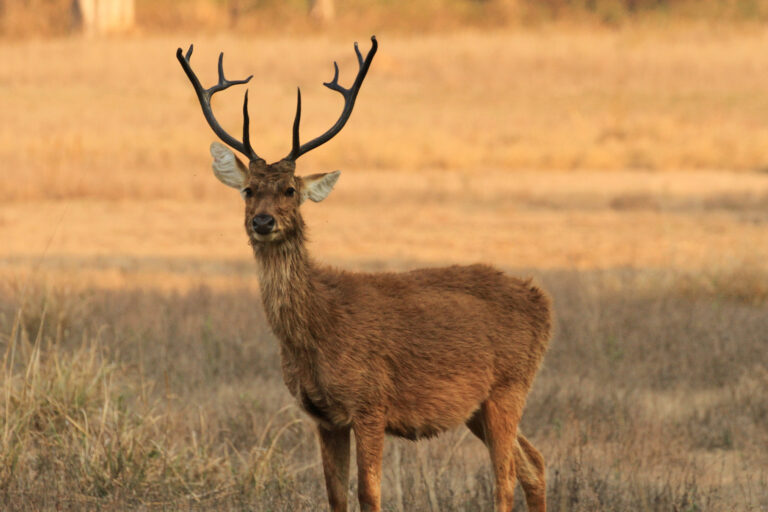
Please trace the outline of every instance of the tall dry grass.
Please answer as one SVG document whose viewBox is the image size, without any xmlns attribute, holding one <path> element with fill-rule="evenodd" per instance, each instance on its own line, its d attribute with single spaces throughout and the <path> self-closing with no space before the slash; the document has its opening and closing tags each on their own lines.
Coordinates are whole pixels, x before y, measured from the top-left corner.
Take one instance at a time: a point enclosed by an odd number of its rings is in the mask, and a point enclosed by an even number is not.
<svg viewBox="0 0 768 512">
<path fill-rule="evenodd" d="M 0 499 L 5 510 L 134 508 L 163 509 L 187 507 L 194 509 L 316 510 L 325 498 L 312 423 L 294 407 L 280 376 L 277 342 L 269 332 L 256 293 L 247 290 L 216 292 L 203 288 L 182 293 L 27 287 L 27 291 L 5 287 L 0 297 L 0 328 L 4 350 Z M 537 273 L 540 281 L 553 295 L 557 308 L 557 334 L 526 408 L 522 428 L 547 457 L 550 510 L 761 510 L 768 506 L 768 421 L 765 333 L 768 328 L 766 295 L 740 297 L 701 278 L 698 287 L 672 272 L 627 271 L 553 272 Z M 483 510 L 491 508 L 492 476 L 483 446 L 463 428 L 426 443 L 388 441 L 384 469 L 384 506 L 392 510 Z M 756 274 L 741 279 L 766 279 Z"/>
<path fill-rule="evenodd" d="M 295 408 L 283 407 L 234 437 L 228 431 L 233 422 L 248 421 L 239 417 L 244 404 L 234 410 L 212 410 L 194 402 L 199 394 L 190 394 L 170 379 L 179 378 L 150 364 L 147 372 L 142 350 L 123 356 L 116 345 L 103 345 L 104 330 L 111 327 L 103 324 L 93 332 L 91 320 L 101 321 L 105 319 L 72 317 L 72 308 L 89 307 L 70 296 L 59 310 L 48 295 L 41 296 L 40 310 L 26 303 L 2 323 L 5 349 L 2 372 L 3 404 L 0 447 L 0 497 L 6 509 L 112 508 L 119 509 L 140 504 L 161 507 L 180 502 L 202 505 L 233 497 L 242 500 L 267 493 L 301 468 L 292 467 L 281 457 L 291 447 L 281 438 L 294 437 L 299 420 Z M 279 504 L 279 497 L 261 498 Z M 36 324 L 36 332 L 27 330 Z"/>
</svg>

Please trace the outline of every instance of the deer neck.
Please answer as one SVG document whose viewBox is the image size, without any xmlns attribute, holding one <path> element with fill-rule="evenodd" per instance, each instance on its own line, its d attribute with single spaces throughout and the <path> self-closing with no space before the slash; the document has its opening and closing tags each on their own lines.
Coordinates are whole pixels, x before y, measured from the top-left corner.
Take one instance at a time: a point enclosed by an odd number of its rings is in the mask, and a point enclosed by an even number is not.
<svg viewBox="0 0 768 512">
<path fill-rule="evenodd" d="M 258 265 L 258 273 L 262 298 L 267 318 L 275 334 L 286 348 L 298 349 L 311 347 L 316 337 L 322 330 L 320 322 L 328 308 L 321 296 L 317 292 L 314 280 L 313 264 L 306 248 L 303 232 L 279 243 L 254 245 L 254 252 Z"/>
</svg>

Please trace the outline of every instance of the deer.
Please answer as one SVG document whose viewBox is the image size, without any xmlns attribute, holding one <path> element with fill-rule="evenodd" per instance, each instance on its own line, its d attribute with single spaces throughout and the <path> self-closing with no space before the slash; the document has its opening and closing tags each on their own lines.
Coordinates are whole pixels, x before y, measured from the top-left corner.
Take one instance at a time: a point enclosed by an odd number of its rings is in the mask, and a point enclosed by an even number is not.
<svg viewBox="0 0 768 512">
<path fill-rule="evenodd" d="M 347 511 L 348 501 L 351 432 L 355 440 L 359 505 L 362 511 L 380 511 L 383 448 L 387 434 L 413 440 L 435 436 L 463 424 L 488 448 L 494 476 L 494 510 L 502 512 L 512 511 L 515 483 L 519 479 L 529 511 L 543 512 L 546 508 L 544 458 L 518 428 L 527 396 L 547 348 L 551 332 L 551 302 L 547 294 L 528 279 L 517 279 L 485 264 L 375 273 L 346 271 L 319 264 L 308 254 L 305 223 L 299 207 L 307 201 L 324 201 L 336 184 L 341 171 L 296 176 L 296 159 L 332 139 L 345 126 L 378 47 L 377 37 L 371 36 L 371 48 L 364 59 L 356 42 L 354 46 L 360 70 L 349 89 L 338 84 L 339 68 L 335 61 L 333 79 L 323 85 L 343 96 L 344 104 L 340 118 L 322 135 L 300 144 L 301 91 L 297 88 L 297 105 L 293 124 L 292 147 L 287 156 L 269 165 L 255 153 L 250 143 L 247 89 L 244 96 L 242 141 L 228 134 L 215 119 L 211 106 L 212 94 L 252 79 L 226 80 L 223 69 L 223 51 L 218 58 L 218 83 L 205 89 L 191 67 L 192 44 L 185 55 L 179 47 L 176 56 L 194 89 L 208 125 L 225 145 L 215 141 L 210 146 L 213 173 L 222 183 L 238 190 L 245 204 L 245 230 L 257 264 L 257 274 L 265 316 L 279 344 L 283 381 L 298 404 L 315 422 L 329 506 L 333 512 Z M 249 160 L 247 165 L 236 156 L 233 149 Z"/>
</svg>

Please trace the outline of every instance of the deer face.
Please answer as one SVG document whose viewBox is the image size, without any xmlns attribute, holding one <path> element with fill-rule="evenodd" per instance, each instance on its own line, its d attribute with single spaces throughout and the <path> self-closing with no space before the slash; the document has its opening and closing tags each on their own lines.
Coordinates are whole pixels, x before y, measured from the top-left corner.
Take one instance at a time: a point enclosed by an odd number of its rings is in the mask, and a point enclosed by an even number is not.
<svg viewBox="0 0 768 512">
<path fill-rule="evenodd" d="M 297 234 L 303 223 L 299 210 L 300 205 L 307 199 L 317 202 L 322 201 L 330 193 L 340 174 L 340 171 L 300 177 L 294 175 L 295 163 L 290 160 L 283 160 L 268 165 L 262 160 L 252 160 L 248 166 L 241 162 L 230 149 L 217 142 L 212 142 L 211 147 L 214 174 L 221 182 L 231 187 L 238 189 L 245 203 L 245 227 L 252 244 L 276 243 L 291 238 Z"/>
</svg>

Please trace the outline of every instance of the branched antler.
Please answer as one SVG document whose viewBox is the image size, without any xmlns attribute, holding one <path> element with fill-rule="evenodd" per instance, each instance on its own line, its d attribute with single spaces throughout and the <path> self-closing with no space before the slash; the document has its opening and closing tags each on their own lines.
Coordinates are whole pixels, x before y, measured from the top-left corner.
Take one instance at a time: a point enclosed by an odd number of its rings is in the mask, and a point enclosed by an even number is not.
<svg viewBox="0 0 768 512">
<path fill-rule="evenodd" d="M 241 142 L 227 133 L 220 125 L 213 114 L 211 106 L 211 98 L 214 94 L 231 86 L 249 82 L 253 75 L 243 80 L 227 80 L 224 75 L 223 66 L 223 53 L 220 54 L 218 62 L 218 83 L 205 90 L 189 64 L 193 49 L 191 44 L 185 56 L 180 47 L 177 51 L 177 58 L 194 88 L 206 119 L 211 128 L 225 143 L 246 156 L 252 161 L 261 159 L 251 147 L 249 133 L 248 94 L 246 90 L 243 106 L 243 136 Z M 349 90 L 338 84 L 339 71 L 337 62 L 334 62 L 334 76 L 332 81 L 323 83 L 327 87 L 342 94 L 345 103 L 341 115 L 334 125 L 322 135 L 301 146 L 299 138 L 299 130 L 301 114 L 301 92 L 297 89 L 297 107 L 293 127 L 293 144 L 291 152 L 285 159 L 295 161 L 298 157 L 330 140 L 344 127 L 352 112 L 357 95 L 378 47 L 376 37 L 371 37 L 372 46 L 364 60 L 356 42 L 354 46 L 359 66 L 359 70 L 355 80 Z"/>
<path fill-rule="evenodd" d="M 297 108 L 293 126 L 293 148 L 285 160 L 294 160 L 309 151 L 323 144 L 335 136 L 344 126 L 351 115 L 358 92 L 370 66 L 378 46 L 377 39 L 373 35 L 371 38 L 372 46 L 364 60 L 356 42 L 354 44 L 359 66 L 357 77 L 349 89 L 340 86 L 338 82 L 339 70 L 337 64 L 334 60 L 334 76 L 331 82 L 325 82 L 323 85 L 342 94 L 345 102 L 341 115 L 334 125 L 322 135 L 300 146 L 299 139 L 299 128 L 301 113 L 301 95 L 299 89 L 297 93 Z"/>
<path fill-rule="evenodd" d="M 241 80 L 227 80 L 224 75 L 223 66 L 223 52 L 219 54 L 218 65 L 218 83 L 205 90 L 190 65 L 190 60 L 193 50 L 193 45 L 190 46 L 185 56 L 182 52 L 182 48 L 178 48 L 176 55 L 182 67 L 194 88 L 206 119 L 213 131 L 227 144 L 247 157 L 251 160 L 260 160 L 259 156 L 255 153 L 250 144 L 249 131 L 249 119 L 247 107 L 248 95 L 246 90 L 243 106 L 243 137 L 242 142 L 229 135 L 220 125 L 213 115 L 211 104 L 211 98 L 215 93 L 228 88 L 233 85 L 243 84 L 249 82 L 253 75 Z"/>
</svg>

